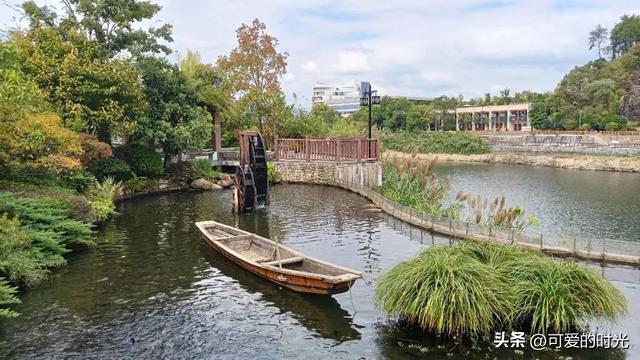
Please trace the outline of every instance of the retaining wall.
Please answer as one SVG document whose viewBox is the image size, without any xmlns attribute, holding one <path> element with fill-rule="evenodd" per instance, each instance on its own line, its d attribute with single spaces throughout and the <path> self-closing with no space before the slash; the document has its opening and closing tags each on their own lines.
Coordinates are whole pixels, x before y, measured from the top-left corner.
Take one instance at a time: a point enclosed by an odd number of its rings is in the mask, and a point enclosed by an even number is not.
<svg viewBox="0 0 640 360">
<path fill-rule="evenodd" d="M 339 164 L 327 162 L 307 162 L 283 161 L 269 162 L 275 168 L 277 175 L 277 180 L 281 182 L 299 183 L 322 184 L 330 185 L 340 182 L 347 182 L 367 187 L 382 185 L 382 168 L 380 162 L 372 162 Z"/>
</svg>

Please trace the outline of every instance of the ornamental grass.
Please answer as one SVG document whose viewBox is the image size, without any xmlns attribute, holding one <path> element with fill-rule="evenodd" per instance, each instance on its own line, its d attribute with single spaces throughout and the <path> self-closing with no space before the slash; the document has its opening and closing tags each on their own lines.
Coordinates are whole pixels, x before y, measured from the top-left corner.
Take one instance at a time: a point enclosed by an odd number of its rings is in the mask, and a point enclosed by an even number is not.
<svg viewBox="0 0 640 360">
<path fill-rule="evenodd" d="M 377 287 L 376 300 L 386 313 L 408 321 L 430 332 L 451 336 L 490 337 L 493 331 L 510 329 L 532 333 L 565 332 L 582 328 L 589 319 L 615 320 L 626 312 L 626 300 L 620 292 L 596 272 L 582 265 L 567 261 L 560 261 L 539 253 L 523 250 L 510 245 L 473 242 L 460 242 L 452 246 L 429 248 L 414 258 L 401 263 L 382 276 Z"/>
</svg>

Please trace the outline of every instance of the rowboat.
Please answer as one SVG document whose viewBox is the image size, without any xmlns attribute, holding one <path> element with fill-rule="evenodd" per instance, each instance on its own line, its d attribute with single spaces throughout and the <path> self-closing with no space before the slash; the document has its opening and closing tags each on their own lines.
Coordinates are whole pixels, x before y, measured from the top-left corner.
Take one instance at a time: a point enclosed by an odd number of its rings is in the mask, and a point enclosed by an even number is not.
<svg viewBox="0 0 640 360">
<path fill-rule="evenodd" d="M 348 291 L 355 281 L 362 277 L 362 273 L 313 258 L 304 255 L 290 248 L 271 240 L 243 230 L 213 221 L 204 221 L 195 223 L 202 235 L 202 239 L 206 244 L 243 268 L 269 281 L 298 292 L 327 295 L 339 294 Z"/>
</svg>

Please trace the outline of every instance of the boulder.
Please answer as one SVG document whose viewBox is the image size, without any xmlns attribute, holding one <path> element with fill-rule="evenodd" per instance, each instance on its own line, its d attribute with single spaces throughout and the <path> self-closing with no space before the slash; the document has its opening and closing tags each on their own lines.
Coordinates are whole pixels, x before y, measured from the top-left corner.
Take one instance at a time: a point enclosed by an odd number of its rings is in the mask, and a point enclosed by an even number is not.
<svg viewBox="0 0 640 360">
<path fill-rule="evenodd" d="M 217 184 L 222 187 L 225 188 L 227 188 L 231 186 L 234 182 L 232 178 L 228 175 L 225 174 L 218 180 Z"/>
<path fill-rule="evenodd" d="M 192 189 L 201 190 L 211 190 L 220 189 L 221 187 L 203 178 L 198 178 L 200 179 L 193 180 L 190 185 Z"/>
</svg>

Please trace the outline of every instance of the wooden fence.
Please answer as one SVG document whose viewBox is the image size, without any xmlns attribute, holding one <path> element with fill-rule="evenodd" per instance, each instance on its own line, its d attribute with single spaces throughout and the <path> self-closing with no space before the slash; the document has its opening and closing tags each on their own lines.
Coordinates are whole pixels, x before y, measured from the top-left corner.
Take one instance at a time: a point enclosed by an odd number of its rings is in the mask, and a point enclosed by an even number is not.
<svg viewBox="0 0 640 360">
<path fill-rule="evenodd" d="M 326 138 L 322 139 L 318 138 L 290 139 L 280 138 L 274 138 L 274 160 L 293 160 L 309 162 L 333 162 L 337 163 L 348 162 L 380 161 L 380 143 L 378 139 L 368 139 L 363 137 L 353 138 Z"/>
</svg>

